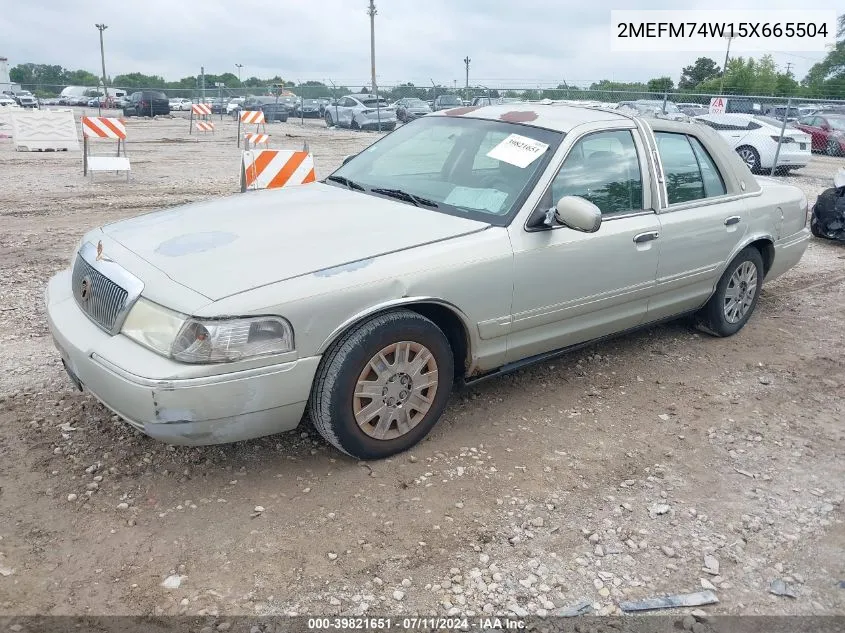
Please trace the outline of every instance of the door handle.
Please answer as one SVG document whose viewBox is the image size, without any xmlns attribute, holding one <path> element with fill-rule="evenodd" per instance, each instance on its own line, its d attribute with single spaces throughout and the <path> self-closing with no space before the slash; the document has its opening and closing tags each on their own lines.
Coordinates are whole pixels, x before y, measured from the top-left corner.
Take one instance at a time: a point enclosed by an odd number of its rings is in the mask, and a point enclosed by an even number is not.
<svg viewBox="0 0 845 633">
<path fill-rule="evenodd" d="M 652 231 L 648 232 L 637 234 L 633 239 L 634 243 L 642 243 L 656 239 L 659 237 L 659 233 L 656 231 Z"/>
<path fill-rule="evenodd" d="M 739 216 L 732 216 L 725 219 L 724 224 L 726 226 L 730 226 L 736 224 L 737 224 L 741 221 L 741 217 Z"/>
</svg>

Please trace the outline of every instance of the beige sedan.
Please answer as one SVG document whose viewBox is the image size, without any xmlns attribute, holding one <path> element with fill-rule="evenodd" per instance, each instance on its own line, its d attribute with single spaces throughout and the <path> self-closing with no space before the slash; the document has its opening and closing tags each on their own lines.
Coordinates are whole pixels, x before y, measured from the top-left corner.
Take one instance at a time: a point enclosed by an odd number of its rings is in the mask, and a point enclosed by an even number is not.
<svg viewBox="0 0 845 633">
<path fill-rule="evenodd" d="M 68 269 L 50 280 L 46 298 L 49 324 L 71 379 L 145 434 L 171 443 L 200 444 L 231 442 L 294 429 L 306 413 L 326 439 L 342 451 L 363 459 L 384 457 L 407 449 L 424 438 L 441 416 L 454 386 L 492 377 L 550 358 L 590 341 L 688 314 L 717 337 L 733 335 L 749 321 L 764 283 L 798 263 L 809 240 L 807 199 L 796 187 L 754 176 L 716 132 L 699 124 L 643 119 L 613 110 L 527 103 L 451 109 L 412 121 L 355 156 L 322 182 L 278 190 L 253 192 L 170 209 L 107 225 L 85 235 Z"/>
</svg>

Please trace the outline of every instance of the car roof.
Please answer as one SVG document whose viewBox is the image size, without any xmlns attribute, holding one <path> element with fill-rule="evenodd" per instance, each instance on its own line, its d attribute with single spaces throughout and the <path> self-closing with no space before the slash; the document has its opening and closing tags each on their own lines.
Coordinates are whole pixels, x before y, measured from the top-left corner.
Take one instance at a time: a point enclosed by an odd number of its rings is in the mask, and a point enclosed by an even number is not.
<svg viewBox="0 0 845 633">
<path fill-rule="evenodd" d="M 725 113 L 723 114 L 708 114 L 702 115 L 697 118 L 703 118 L 715 122 L 730 124 L 746 123 L 756 118 L 754 115 L 749 113 Z"/>
<path fill-rule="evenodd" d="M 633 118 L 620 112 L 588 107 L 583 107 L 560 104 L 521 103 L 497 104 L 486 106 L 471 106 L 459 107 L 434 113 L 429 116 L 465 116 L 482 119 L 511 121 L 558 131 L 567 132 L 580 124 L 602 121 L 612 121 L 616 122 L 629 121 Z"/>
</svg>

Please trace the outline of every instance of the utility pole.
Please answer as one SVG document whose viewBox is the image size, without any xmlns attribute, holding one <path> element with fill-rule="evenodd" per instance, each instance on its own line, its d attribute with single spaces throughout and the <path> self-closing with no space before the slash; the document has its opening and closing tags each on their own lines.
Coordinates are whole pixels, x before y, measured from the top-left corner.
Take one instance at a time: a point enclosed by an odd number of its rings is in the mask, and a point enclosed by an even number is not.
<svg viewBox="0 0 845 633">
<path fill-rule="evenodd" d="M 368 14 L 370 18 L 371 44 L 371 94 L 378 95 L 376 80 L 375 53 L 375 32 L 374 19 L 377 12 L 374 2 L 374 0 L 369 0 Z"/>
<path fill-rule="evenodd" d="M 723 93 L 724 80 L 727 70 L 727 65 L 729 57 L 730 45 L 732 40 L 735 36 L 733 32 L 733 27 L 731 27 L 731 34 L 725 37 L 728 40 L 726 54 L 721 76 L 719 94 L 722 95 Z"/>
<path fill-rule="evenodd" d="M 99 31 L 99 35 L 102 67 L 102 77 L 105 101 L 108 105 L 108 93 L 106 81 L 106 73 L 104 57 L 104 52 L 103 31 L 108 27 L 104 24 L 94 24 Z M 98 111 L 99 109 L 99 97 L 98 99 Z"/>
<path fill-rule="evenodd" d="M 794 64 L 791 62 L 787 62 L 786 66 L 787 66 L 786 70 L 786 74 L 789 75 L 791 72 L 791 66 Z"/>
<path fill-rule="evenodd" d="M 466 69 L 466 89 L 469 89 L 469 71 L 471 59 L 468 56 L 463 59 Z"/>
<path fill-rule="evenodd" d="M 204 67 L 201 67 L 201 79 L 200 83 L 201 95 L 201 103 L 205 103 L 205 82 Z"/>
<path fill-rule="evenodd" d="M 243 64 L 237 63 L 234 65 L 237 67 L 238 71 L 238 78 L 239 84 L 242 84 L 241 77 L 241 70 L 243 66 Z"/>
</svg>

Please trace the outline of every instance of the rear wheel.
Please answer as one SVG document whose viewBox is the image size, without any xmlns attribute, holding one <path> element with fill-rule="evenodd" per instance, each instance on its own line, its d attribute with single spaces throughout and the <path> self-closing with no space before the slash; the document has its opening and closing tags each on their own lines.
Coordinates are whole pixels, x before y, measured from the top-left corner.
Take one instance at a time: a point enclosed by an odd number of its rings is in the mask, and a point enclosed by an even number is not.
<svg viewBox="0 0 845 633">
<path fill-rule="evenodd" d="M 831 156 L 837 156 L 841 154 L 840 147 L 839 143 L 834 139 L 829 139 L 827 143 L 826 149 L 826 153 Z"/>
<path fill-rule="evenodd" d="M 323 437 L 341 451 L 361 459 L 380 459 L 408 449 L 423 439 L 438 421 L 447 403 L 454 378 L 454 359 L 446 336 L 432 321 L 412 311 L 402 310 L 378 316 L 356 327 L 336 343 L 324 356 L 316 376 L 308 407 L 311 420 Z"/>
<path fill-rule="evenodd" d="M 351 129 L 355 130 L 359 130 L 361 129 L 360 126 L 357 121 L 353 118 L 351 124 Z"/>
<path fill-rule="evenodd" d="M 327 127 L 333 127 L 334 125 L 332 117 L 330 113 L 326 112 L 325 116 L 325 120 Z"/>
<path fill-rule="evenodd" d="M 752 147 L 748 146 L 744 146 L 736 149 L 736 151 L 751 171 L 754 172 L 759 171 L 761 167 L 759 153 Z"/>
<path fill-rule="evenodd" d="M 729 265 L 722 276 L 712 297 L 696 316 L 697 325 L 709 333 L 722 337 L 733 335 L 741 329 L 749 319 L 757 303 L 762 285 L 764 270 L 762 255 L 757 248 L 750 246 L 742 250 Z"/>
</svg>

